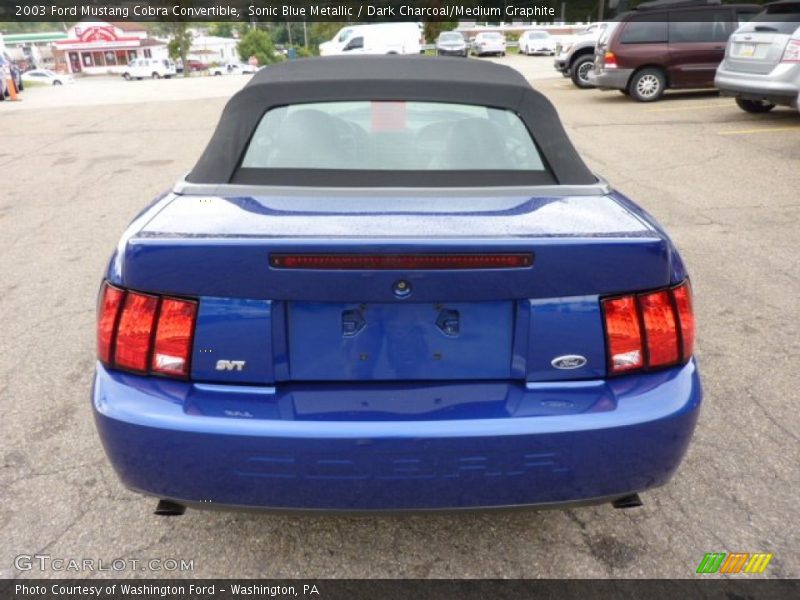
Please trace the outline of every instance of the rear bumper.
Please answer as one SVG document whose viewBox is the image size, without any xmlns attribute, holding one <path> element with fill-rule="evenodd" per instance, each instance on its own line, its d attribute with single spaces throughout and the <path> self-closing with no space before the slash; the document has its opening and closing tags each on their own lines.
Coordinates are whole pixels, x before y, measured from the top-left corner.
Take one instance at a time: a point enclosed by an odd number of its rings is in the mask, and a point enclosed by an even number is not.
<svg viewBox="0 0 800 600">
<path fill-rule="evenodd" d="M 449 49 L 437 48 L 436 51 L 438 56 L 457 56 L 462 57 L 466 56 L 468 52 L 466 48 L 456 49 Z"/>
<path fill-rule="evenodd" d="M 533 47 L 528 49 L 528 53 L 534 55 L 552 55 L 554 52 L 554 48 L 547 48 L 545 47 L 541 48 L 537 48 Z"/>
<path fill-rule="evenodd" d="M 590 84 L 602 90 L 609 90 L 616 89 L 623 90 L 627 89 L 630 78 L 633 73 L 633 69 L 608 69 L 601 71 L 593 70 L 588 73 L 588 80 Z"/>
<path fill-rule="evenodd" d="M 715 78 L 715 85 L 723 95 L 740 97 L 752 100 L 765 100 L 776 104 L 797 107 L 798 97 L 800 93 L 800 64 L 785 63 L 778 66 L 769 74 L 758 74 L 733 71 L 725 68 L 724 64 L 718 68 Z"/>
<path fill-rule="evenodd" d="M 481 48 L 475 49 L 473 51 L 477 56 L 492 55 L 505 53 L 507 50 L 503 47 L 485 47 Z"/>
<path fill-rule="evenodd" d="M 679 466 L 694 429 L 702 394 L 694 362 L 685 366 L 658 373 L 598 381 L 522 385 L 505 382 L 431 384 L 295 385 L 279 389 L 191 384 L 122 374 L 98 366 L 93 389 L 93 403 L 97 426 L 108 456 L 126 486 L 150 495 L 196 505 L 310 510 L 414 510 L 549 505 L 618 497 L 665 484 Z"/>
</svg>

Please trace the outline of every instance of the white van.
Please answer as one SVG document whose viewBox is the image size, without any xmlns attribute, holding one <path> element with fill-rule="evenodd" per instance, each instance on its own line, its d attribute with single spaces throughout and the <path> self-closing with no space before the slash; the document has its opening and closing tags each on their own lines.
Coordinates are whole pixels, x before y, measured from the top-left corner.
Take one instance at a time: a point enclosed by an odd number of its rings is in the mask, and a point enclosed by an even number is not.
<svg viewBox="0 0 800 600">
<path fill-rule="evenodd" d="M 332 40 L 320 44 L 319 48 L 321 56 L 368 54 L 421 54 L 424 41 L 424 35 L 421 23 L 403 22 L 401 23 L 383 23 L 347 26 L 341 29 Z"/>
<path fill-rule="evenodd" d="M 177 74 L 176 65 L 172 60 L 166 59 L 138 58 L 130 62 L 122 73 L 123 78 L 127 80 L 136 79 L 151 78 L 155 79 L 164 78 L 169 79 Z"/>
</svg>

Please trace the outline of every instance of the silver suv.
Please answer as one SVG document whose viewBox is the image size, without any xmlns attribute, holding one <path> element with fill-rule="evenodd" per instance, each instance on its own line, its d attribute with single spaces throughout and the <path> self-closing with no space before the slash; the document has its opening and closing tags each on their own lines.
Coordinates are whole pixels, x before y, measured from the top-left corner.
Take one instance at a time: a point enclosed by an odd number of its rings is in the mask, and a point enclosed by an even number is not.
<svg viewBox="0 0 800 600">
<path fill-rule="evenodd" d="M 766 5 L 764 10 L 734 33 L 728 42 L 724 59 L 716 71 L 715 84 L 723 95 L 734 96 L 739 107 L 748 112 L 755 113 L 767 112 L 777 105 L 791 106 L 799 109 L 800 83 L 800 0 L 782 0 Z"/>
<path fill-rule="evenodd" d="M 566 77 L 570 77 L 576 87 L 584 89 L 594 87 L 588 81 L 588 72 L 593 68 L 595 45 L 601 33 L 606 27 L 608 23 L 597 23 L 591 25 L 568 40 L 562 43 L 558 43 L 556 47 L 556 57 L 554 61 L 554 68 Z"/>
</svg>

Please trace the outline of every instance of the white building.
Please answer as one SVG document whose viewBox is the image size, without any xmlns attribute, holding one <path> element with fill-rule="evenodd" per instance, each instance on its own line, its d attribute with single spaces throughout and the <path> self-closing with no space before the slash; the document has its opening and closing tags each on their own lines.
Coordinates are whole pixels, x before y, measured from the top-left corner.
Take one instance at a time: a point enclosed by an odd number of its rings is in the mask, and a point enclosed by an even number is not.
<svg viewBox="0 0 800 600">
<path fill-rule="evenodd" d="M 196 60 L 209 64 L 216 63 L 239 62 L 239 57 L 237 49 L 239 40 L 232 38 L 227 38 L 215 36 L 201 35 L 193 37 L 192 42 L 191 49 L 187 57 L 190 60 Z"/>
<path fill-rule="evenodd" d="M 65 70 L 71 73 L 104 74 L 123 72 L 129 62 L 137 58 L 168 58 L 167 42 L 148 37 L 148 32 L 140 23 L 85 21 L 76 24 L 68 30 L 66 39 L 54 42 L 56 58 L 56 63 L 63 65 Z"/>
</svg>

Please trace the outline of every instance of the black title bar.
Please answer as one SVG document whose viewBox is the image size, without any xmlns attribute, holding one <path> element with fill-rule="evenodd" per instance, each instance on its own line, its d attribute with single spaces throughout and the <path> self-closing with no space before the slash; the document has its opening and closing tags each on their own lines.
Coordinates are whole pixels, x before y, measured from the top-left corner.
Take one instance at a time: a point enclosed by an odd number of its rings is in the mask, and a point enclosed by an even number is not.
<svg viewBox="0 0 800 600">
<path fill-rule="evenodd" d="M 0 596 L 5 600 L 147 600 L 159 599 L 180 600 L 225 600 L 248 598 L 302 599 L 307 600 L 440 600 L 483 600 L 570 599 L 615 600 L 626 598 L 646 598 L 654 600 L 673 600 L 677 598 L 702 598 L 706 600 L 728 600 L 732 598 L 757 598 L 761 600 L 781 600 L 798 597 L 800 586 L 798 580 L 772 580 L 740 578 L 706 579 L 701 575 L 689 579 L 673 580 L 347 580 L 228 580 L 137 579 L 131 580 L 109 579 L 74 579 L 46 580 L 40 579 L 0 580 Z"/>
<path fill-rule="evenodd" d="M 522 22 L 552 23 L 561 20 L 568 22 L 585 22 L 599 17 L 597 0 L 506 0 L 339 0 L 135 0 L 39 0 L 0 0 L 0 21 L 35 22 L 72 22 L 87 20 L 144 22 L 149 21 L 179 21 L 198 22 L 229 21 L 334 21 L 348 22 L 391 21 L 435 21 Z M 604 18 L 610 18 L 616 12 L 608 6 L 636 6 L 642 0 L 619 0 L 612 2 L 607 1 Z M 766 0 L 752 0 L 751 4 L 762 4 Z"/>
</svg>

